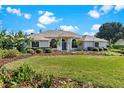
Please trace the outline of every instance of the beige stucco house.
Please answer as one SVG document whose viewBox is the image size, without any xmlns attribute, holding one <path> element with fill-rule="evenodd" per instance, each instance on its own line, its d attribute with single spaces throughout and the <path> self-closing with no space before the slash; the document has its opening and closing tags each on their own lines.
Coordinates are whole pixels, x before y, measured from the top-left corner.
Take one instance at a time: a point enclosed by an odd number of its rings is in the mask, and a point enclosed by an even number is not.
<svg viewBox="0 0 124 93">
<path fill-rule="evenodd" d="M 29 46 L 30 48 L 35 47 L 39 47 L 44 48 L 49 47 L 55 50 L 61 50 L 59 51 L 66 50 L 78 50 L 76 49 L 81 50 L 87 50 L 88 47 L 106 47 L 107 45 L 107 41 L 103 39 L 101 39 L 91 36 L 86 35 L 82 36 L 73 32 L 60 30 L 55 31 L 51 30 L 37 34 L 30 35 L 30 36 L 33 40 L 30 44 Z M 80 43 L 77 43 L 78 42 Z"/>
</svg>

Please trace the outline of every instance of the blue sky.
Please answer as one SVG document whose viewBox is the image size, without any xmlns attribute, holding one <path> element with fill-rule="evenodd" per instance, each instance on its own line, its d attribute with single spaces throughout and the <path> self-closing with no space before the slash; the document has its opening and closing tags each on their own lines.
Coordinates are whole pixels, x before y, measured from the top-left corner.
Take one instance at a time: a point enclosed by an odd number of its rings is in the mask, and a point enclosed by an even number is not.
<svg viewBox="0 0 124 93">
<path fill-rule="evenodd" d="M 122 22 L 120 23 L 124 24 L 124 6 L 111 6 L 113 5 L 106 6 L 94 5 L 96 6 L 91 5 L 91 6 L 86 5 L 78 6 L 80 5 L 75 6 L 71 5 L 65 6 L 59 6 L 41 5 L 34 6 L 30 5 L 15 5 L 17 6 L 11 5 L 13 6 L 0 6 L 0 27 L 2 27 L 6 28 L 10 31 L 12 31 L 16 32 L 20 30 L 22 30 L 26 33 L 30 33 L 33 32 L 38 33 L 40 28 L 42 31 L 53 30 L 59 29 L 68 30 L 75 32 L 82 35 L 83 34 L 88 34 L 92 35 L 96 33 L 101 24 L 105 23 L 106 22 Z"/>
</svg>

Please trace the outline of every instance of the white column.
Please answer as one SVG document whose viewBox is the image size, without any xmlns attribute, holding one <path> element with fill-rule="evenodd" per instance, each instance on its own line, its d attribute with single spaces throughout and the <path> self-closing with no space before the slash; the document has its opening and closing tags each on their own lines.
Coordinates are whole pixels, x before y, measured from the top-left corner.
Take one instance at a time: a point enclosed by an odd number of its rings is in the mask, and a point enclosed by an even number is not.
<svg viewBox="0 0 124 93">
<path fill-rule="evenodd" d="M 58 38 L 59 42 L 58 41 L 59 44 L 57 46 L 57 50 L 62 50 L 62 38 Z"/>
<path fill-rule="evenodd" d="M 71 38 L 67 40 L 67 50 L 72 50 L 72 39 Z"/>
</svg>

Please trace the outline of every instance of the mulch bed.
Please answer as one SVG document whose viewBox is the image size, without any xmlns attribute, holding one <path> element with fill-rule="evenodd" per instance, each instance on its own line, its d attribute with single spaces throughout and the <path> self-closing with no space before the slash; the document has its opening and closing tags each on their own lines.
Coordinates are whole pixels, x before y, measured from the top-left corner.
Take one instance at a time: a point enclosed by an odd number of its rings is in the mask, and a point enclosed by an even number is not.
<svg viewBox="0 0 124 93">
<path fill-rule="evenodd" d="M 90 82 L 86 83 L 88 84 L 84 83 L 81 83 L 70 79 L 64 78 L 54 78 L 50 86 L 48 87 L 51 88 L 99 88 L 95 86 Z M 43 80 L 34 80 L 31 82 L 22 82 L 19 84 L 14 85 L 10 86 L 9 87 L 6 83 L 4 86 L 4 87 L 8 88 L 12 87 L 10 88 L 46 88 L 42 86 Z"/>
<path fill-rule="evenodd" d="M 9 63 L 16 60 L 27 58 L 33 56 L 29 54 L 24 54 L 18 57 L 10 58 L 4 58 L 0 59 L 0 67 L 1 67 L 5 64 Z"/>
</svg>

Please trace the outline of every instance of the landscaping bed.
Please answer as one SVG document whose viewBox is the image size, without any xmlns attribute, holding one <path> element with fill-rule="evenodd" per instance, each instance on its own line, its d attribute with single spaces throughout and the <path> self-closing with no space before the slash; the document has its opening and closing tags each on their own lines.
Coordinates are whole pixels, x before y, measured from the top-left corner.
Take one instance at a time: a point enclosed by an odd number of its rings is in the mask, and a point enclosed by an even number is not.
<svg viewBox="0 0 124 93">
<path fill-rule="evenodd" d="M 23 54 L 17 57 L 11 58 L 0 58 L 0 67 L 3 65 L 11 62 L 14 61 L 21 59 L 28 58 L 26 57 L 31 57 L 33 55 L 29 54 Z"/>
<path fill-rule="evenodd" d="M 0 76 L 0 87 L 5 88 L 92 88 L 97 86 L 94 85 L 90 82 L 86 83 L 82 83 L 71 79 L 59 77 L 58 78 L 53 76 L 54 75 L 45 75 L 37 73 L 36 74 L 36 70 L 35 72 L 32 67 L 26 64 L 23 65 L 19 67 L 15 70 L 8 70 L 5 68 L 1 68 L 0 71 L 1 69 Z"/>
<path fill-rule="evenodd" d="M 124 61 L 123 63 L 124 57 L 122 56 L 101 56 L 83 55 L 71 55 L 65 56 L 67 55 L 51 56 L 44 56 L 36 55 L 38 56 L 34 56 L 27 58 L 15 61 L 2 66 L 3 68 L 5 67 L 9 70 L 14 70 L 23 64 L 27 64 L 31 65 L 36 72 L 44 75 L 50 75 L 52 74 L 55 78 L 55 80 L 59 78 L 60 76 L 60 80 L 62 78 L 70 79 L 75 82 L 79 82 L 84 85 L 87 84 L 88 84 L 89 81 L 92 86 L 93 84 L 93 87 L 124 87 L 124 72 L 123 74 L 124 68 Z M 58 86 L 56 87 L 59 87 L 59 83 Z M 58 82 L 58 81 L 59 80 L 55 81 Z"/>
</svg>

